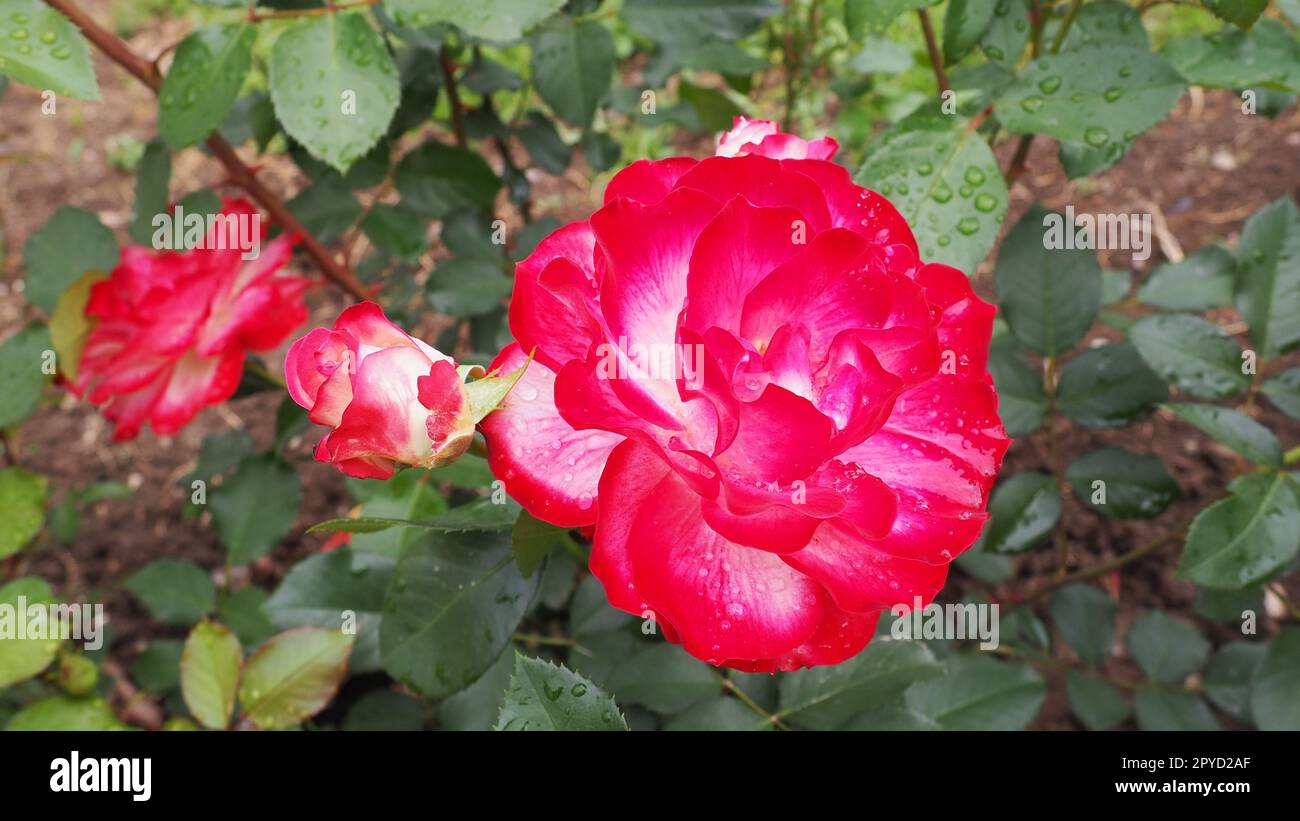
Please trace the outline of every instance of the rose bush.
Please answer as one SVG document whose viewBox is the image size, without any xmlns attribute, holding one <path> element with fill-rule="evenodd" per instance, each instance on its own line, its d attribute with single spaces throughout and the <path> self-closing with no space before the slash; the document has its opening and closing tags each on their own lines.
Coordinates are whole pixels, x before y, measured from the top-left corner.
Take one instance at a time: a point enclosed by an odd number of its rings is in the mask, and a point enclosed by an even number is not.
<svg viewBox="0 0 1300 821">
<path fill-rule="evenodd" d="M 897 603 L 929 602 L 942 586 L 951 560 L 979 537 L 991 486 L 1007 444 L 986 362 L 994 309 L 974 295 L 962 271 L 921 260 L 910 228 L 886 198 L 853 184 L 845 170 L 831 162 L 834 140 L 806 141 L 777 131 L 774 124 L 740 119 L 712 158 L 637 161 L 613 178 L 595 215 L 557 230 L 517 267 L 509 324 L 518 342 L 504 350 L 493 365 L 513 369 L 531 349 L 537 358 L 505 406 L 483 422 L 492 469 L 531 514 L 563 527 L 595 525 L 591 567 L 615 607 L 653 617 L 669 637 L 703 660 L 747 670 L 771 671 L 842 662 L 868 644 L 880 611 Z"/>
<path fill-rule="evenodd" d="M 116 423 L 114 439 L 133 439 L 147 420 L 157 434 L 173 435 L 205 407 L 223 402 L 234 394 L 240 382 L 246 352 L 272 350 L 307 319 L 302 294 L 311 281 L 285 272 L 296 238 L 283 234 L 264 246 L 255 260 L 245 262 L 242 250 L 218 236 L 224 225 L 220 221 L 202 244 L 186 251 L 156 251 L 140 246 L 127 246 L 109 277 L 92 285 L 84 314 L 92 324 L 70 390 L 102 408 L 104 416 Z M 223 202 L 221 218 L 251 220 L 257 212 L 246 200 L 233 199 Z M 262 237 L 266 233 L 259 220 L 255 222 Z"/>
<path fill-rule="evenodd" d="M 1290 159 L 1300 74 L 1296 2 L 976 2 L 555 0 L 507 2 L 262 0 L 191 4 L 0 0 L 0 186 L 20 208 L 1 209 L 0 605 L 105 602 L 105 642 L 0 640 L 0 727 L 247 729 L 1299 729 L 1300 313 L 1300 220 Z M 246 253 L 191 250 L 235 189 L 257 204 L 283 237 Z M 174 441 L 102 443 L 68 388 L 101 406 L 120 438 L 193 426 Z M 311 331 L 295 270 L 326 286 L 309 303 L 337 321 Z M 250 205 L 227 201 L 226 218 L 256 217 Z"/>
</svg>

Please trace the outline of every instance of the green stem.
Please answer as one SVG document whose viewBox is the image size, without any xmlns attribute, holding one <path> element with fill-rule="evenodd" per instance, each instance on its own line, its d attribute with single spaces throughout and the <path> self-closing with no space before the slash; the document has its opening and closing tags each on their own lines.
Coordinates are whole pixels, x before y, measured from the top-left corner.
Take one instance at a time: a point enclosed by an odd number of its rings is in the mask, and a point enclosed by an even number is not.
<svg viewBox="0 0 1300 821">
<path fill-rule="evenodd" d="M 1051 47 L 1051 53 L 1057 53 L 1065 40 L 1069 30 L 1082 4 L 1082 0 L 1072 0 L 1070 7 L 1056 34 Z"/>
<path fill-rule="evenodd" d="M 1070 583 L 1089 580 L 1125 566 L 1155 552 L 1166 543 L 1184 535 L 1185 527 L 1166 533 L 1133 550 L 1111 559 L 1056 578 L 1030 592 L 1018 601 L 1006 603 L 1004 610 L 1031 603 L 1057 588 Z"/>
<path fill-rule="evenodd" d="M 576 639 L 565 637 L 555 637 L 534 633 L 527 633 L 517 632 L 513 634 L 513 639 L 519 642 L 540 645 L 562 647 L 576 647 Z"/>
<path fill-rule="evenodd" d="M 346 0 L 338 3 L 330 2 L 324 6 L 308 8 L 258 12 L 250 5 L 247 18 L 249 22 L 255 23 L 270 19 L 316 16 L 333 13 L 337 11 L 376 5 L 382 0 Z"/>
<path fill-rule="evenodd" d="M 781 721 L 779 716 L 768 712 L 763 708 L 729 678 L 722 677 L 721 682 L 725 691 L 733 696 L 758 715 L 764 719 L 764 723 L 769 723 L 780 729 L 789 729 Z"/>
<path fill-rule="evenodd" d="M 1300 446 L 1297 446 L 1287 451 L 1284 455 L 1284 464 L 1289 465 L 1293 464 L 1300 460 Z"/>
<path fill-rule="evenodd" d="M 928 12 L 925 8 L 920 8 L 917 12 L 923 32 L 930 60 L 941 94 L 950 88 L 944 65 L 943 57 L 936 39 L 935 33 Z"/>
</svg>

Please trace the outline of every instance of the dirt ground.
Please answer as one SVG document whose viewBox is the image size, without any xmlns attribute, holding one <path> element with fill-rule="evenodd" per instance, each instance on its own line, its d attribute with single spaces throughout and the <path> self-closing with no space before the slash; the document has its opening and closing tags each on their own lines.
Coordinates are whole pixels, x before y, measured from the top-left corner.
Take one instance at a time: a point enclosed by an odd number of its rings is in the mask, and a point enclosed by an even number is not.
<svg viewBox="0 0 1300 821">
<path fill-rule="evenodd" d="M 183 493 L 177 480 L 191 468 L 204 437 L 231 428 L 245 428 L 260 445 L 268 444 L 280 395 L 261 394 L 208 410 L 174 438 L 145 433 L 133 442 L 112 443 L 110 426 L 90 407 L 66 395 L 54 399 L 26 422 L 16 443 L 18 462 L 51 477 L 52 495 L 97 480 L 127 481 L 135 490 L 132 497 L 95 504 L 86 514 L 80 540 L 70 549 L 50 543 L 0 565 L 6 576 L 37 572 L 70 598 L 93 595 L 107 603 L 120 656 L 129 660 L 151 636 L 180 634 L 148 623 L 140 606 L 114 584 L 159 556 L 185 556 L 221 573 L 222 551 L 205 518 L 182 522 Z M 1029 155 L 1027 171 L 1013 186 L 1008 228 L 1035 199 L 1054 209 L 1072 204 L 1077 212 L 1152 212 L 1163 229 L 1151 260 L 1134 264 L 1125 252 L 1101 252 L 1103 266 L 1143 274 L 1162 262 L 1217 240 L 1234 247 L 1246 216 L 1279 196 L 1300 193 L 1300 109 L 1293 104 L 1276 119 L 1243 115 L 1233 93 L 1191 91 L 1167 120 L 1140 138 L 1120 164 L 1089 181 L 1065 181 L 1051 140 L 1039 139 Z M 56 116 L 41 116 L 39 92 L 12 84 L 0 101 L 0 252 L 0 338 L 12 333 L 30 314 L 20 297 L 23 243 L 63 204 L 90 209 L 124 241 L 134 196 L 134 176 L 108 160 L 127 136 L 146 142 L 155 134 L 155 106 L 143 87 L 96 54 L 103 103 L 60 100 Z M 1116 433 L 1071 427 L 1058 441 L 1061 466 L 1089 449 L 1114 444 L 1158 455 L 1182 485 L 1185 496 L 1155 522 L 1108 521 L 1071 498 L 1066 501 L 1067 536 L 1074 567 L 1112 557 L 1188 520 L 1245 467 L 1240 458 L 1178 422 L 1155 417 Z M 285 542 L 251 568 L 252 580 L 270 587 L 296 559 L 322 546 L 325 537 L 302 533 L 311 523 L 345 513 L 350 504 L 339 473 L 310 461 L 311 432 L 292 443 L 305 494 L 296 527 Z M 1195 589 L 1176 575 L 1176 542 L 1109 579 L 1120 603 L 1120 630 L 1147 606 L 1189 614 Z M 221 183 L 221 166 L 196 149 L 174 158 L 172 195 L 176 199 L 190 189 Z M 1053 567 L 1052 551 L 1038 551 L 1019 561 L 1017 579 L 992 592 L 1005 598 Z M 135 52 L 152 57 L 185 34 L 182 24 L 164 23 L 131 39 Z M 582 213 L 591 196 L 567 179 L 547 189 L 541 205 Z M 1077 728 L 1064 703 L 1064 683 L 1056 680 L 1036 728 Z M 1041 441 L 1017 441 L 1007 456 L 1007 472 L 1045 467 Z M 290 197 L 304 182 L 287 161 L 269 163 L 261 172 L 274 189 Z M 1264 403 L 1259 416 L 1289 447 L 1300 441 L 1300 426 Z M 344 302 L 324 287 L 312 294 L 313 324 L 328 323 Z M 992 293 L 992 253 L 976 274 L 977 288 L 987 299 Z M 1225 308 L 1213 317 L 1232 333 L 1245 330 L 1235 310 Z M 946 597 L 982 587 L 955 573 Z M 1113 674 L 1136 679 L 1130 663 L 1116 659 Z M 997 146 L 1004 168 L 1014 148 L 1014 139 Z M 1232 638 L 1226 627 L 1206 625 L 1217 642 Z M 1298 363 L 1293 356 L 1269 364 L 1269 373 Z M 1289 593 L 1300 599 L 1300 580 L 1290 579 Z M 103 18 L 106 2 L 86 4 Z M 300 257 L 295 264 L 311 275 L 308 261 Z M 1114 336 L 1098 325 L 1093 337 Z M 274 367 L 281 352 L 266 357 Z M 1276 628 L 1264 618 L 1263 633 Z"/>
</svg>

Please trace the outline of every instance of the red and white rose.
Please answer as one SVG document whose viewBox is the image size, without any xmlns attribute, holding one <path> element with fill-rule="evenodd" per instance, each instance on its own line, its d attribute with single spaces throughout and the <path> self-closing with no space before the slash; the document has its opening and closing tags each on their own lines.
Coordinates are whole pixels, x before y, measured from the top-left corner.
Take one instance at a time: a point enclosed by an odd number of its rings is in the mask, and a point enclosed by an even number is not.
<svg viewBox="0 0 1300 821">
<path fill-rule="evenodd" d="M 994 309 L 974 295 L 964 273 L 920 259 L 911 229 L 886 198 L 854 184 L 845 169 L 829 161 L 837 146 L 828 138 L 807 142 L 762 121 L 739 120 L 711 158 L 635 162 L 614 177 L 598 212 L 552 233 L 517 269 L 509 323 L 518 342 L 501 352 L 493 366 L 509 370 L 536 356 L 503 408 L 482 421 L 492 469 L 531 514 L 563 527 L 595 527 L 591 566 L 614 606 L 639 615 L 651 613 L 664 633 L 700 659 L 745 670 L 769 671 L 840 662 L 870 642 L 880 611 L 898 603 L 929 602 L 943 585 L 951 559 L 976 541 L 990 490 L 1007 444 L 986 362 Z"/>
</svg>

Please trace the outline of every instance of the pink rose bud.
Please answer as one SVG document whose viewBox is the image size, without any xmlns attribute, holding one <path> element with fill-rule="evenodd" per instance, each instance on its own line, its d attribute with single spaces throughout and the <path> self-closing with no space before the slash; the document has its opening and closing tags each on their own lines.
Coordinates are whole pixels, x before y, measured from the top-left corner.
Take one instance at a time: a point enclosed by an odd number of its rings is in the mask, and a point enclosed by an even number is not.
<svg viewBox="0 0 1300 821">
<path fill-rule="evenodd" d="M 454 360 L 391 323 L 378 305 L 367 301 L 344 310 L 332 329 L 316 328 L 290 346 L 285 363 L 286 384 L 293 400 L 309 411 L 309 420 L 332 429 L 316 448 L 315 459 L 333 464 L 345 474 L 360 478 L 390 478 L 398 464 L 427 468 L 442 466 L 458 458 L 470 447 L 476 422 L 502 399 L 522 369 L 512 377 L 479 379 L 467 386 L 465 376 L 482 369 L 457 366 Z"/>
</svg>

